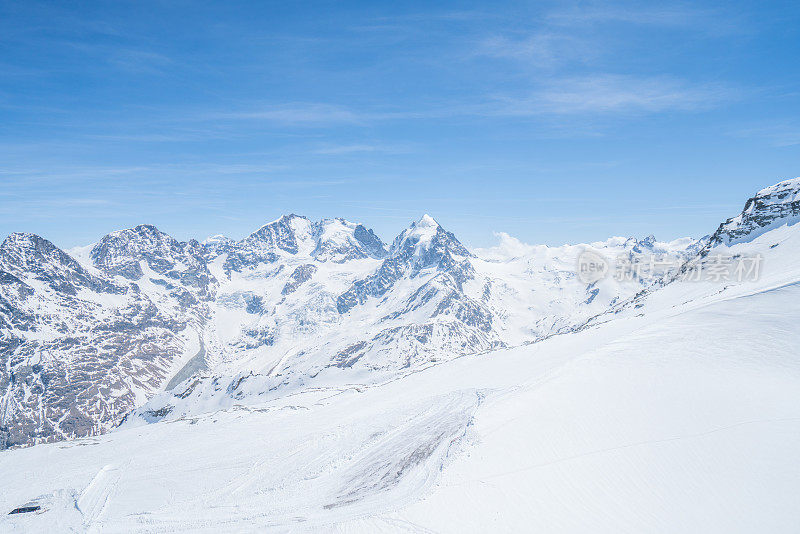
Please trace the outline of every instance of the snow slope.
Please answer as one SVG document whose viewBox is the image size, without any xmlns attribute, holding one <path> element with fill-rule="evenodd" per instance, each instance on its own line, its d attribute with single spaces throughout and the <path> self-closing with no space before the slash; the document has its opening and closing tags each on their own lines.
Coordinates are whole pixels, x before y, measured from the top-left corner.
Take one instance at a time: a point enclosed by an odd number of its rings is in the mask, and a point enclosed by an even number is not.
<svg viewBox="0 0 800 534">
<path fill-rule="evenodd" d="M 637 306 L 626 306 L 590 328 L 549 338 L 532 345 L 453 359 L 379 384 L 344 383 L 294 389 L 276 398 L 246 401 L 171 422 L 127 427 L 104 436 L 4 452 L 0 457 L 3 486 L 0 509 L 10 509 L 37 498 L 47 512 L 1 517 L 0 530 L 27 532 L 62 530 L 114 532 L 245 532 L 264 530 L 283 532 L 484 532 L 488 531 L 589 532 L 796 532 L 800 487 L 800 361 L 797 355 L 797 327 L 800 316 L 800 270 L 796 266 L 800 234 L 795 226 L 784 225 L 737 245 L 739 252 L 763 250 L 765 273 L 760 280 L 726 285 L 677 281 L 650 292 Z"/>
</svg>

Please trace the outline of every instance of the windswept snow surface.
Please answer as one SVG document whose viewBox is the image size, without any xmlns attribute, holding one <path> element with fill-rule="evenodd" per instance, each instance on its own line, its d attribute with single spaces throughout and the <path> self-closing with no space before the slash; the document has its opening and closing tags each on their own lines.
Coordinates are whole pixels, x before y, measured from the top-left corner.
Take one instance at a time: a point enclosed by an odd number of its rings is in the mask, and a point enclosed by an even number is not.
<svg viewBox="0 0 800 534">
<path fill-rule="evenodd" d="M 784 226 L 747 243 L 731 246 L 730 253 L 764 252 L 764 272 L 759 281 L 728 285 L 675 282 L 655 291 L 637 307 L 630 306 L 582 331 L 555 336 L 532 345 L 458 358 L 377 385 L 333 384 L 296 390 L 270 400 L 248 402 L 173 421 L 141 426 L 130 425 L 104 436 L 0 453 L 0 510 L 11 510 L 36 498 L 46 512 L 1 516 L 0 531 L 197 532 L 396 532 L 796 532 L 800 519 L 800 362 L 797 345 L 800 316 L 800 277 L 794 261 L 800 241 L 796 227 Z"/>
</svg>

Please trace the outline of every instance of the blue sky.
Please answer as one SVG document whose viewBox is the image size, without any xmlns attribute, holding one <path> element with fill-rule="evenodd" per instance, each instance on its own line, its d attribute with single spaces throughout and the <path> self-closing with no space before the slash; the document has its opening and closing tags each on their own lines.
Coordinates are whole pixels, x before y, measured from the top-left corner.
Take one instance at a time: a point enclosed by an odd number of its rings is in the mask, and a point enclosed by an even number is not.
<svg viewBox="0 0 800 534">
<path fill-rule="evenodd" d="M 111 230 L 149 222 L 180 239 L 223 233 L 238 238 L 284 213 L 293 212 L 316 218 L 340 216 L 367 224 L 387 241 L 426 211 L 471 246 L 493 244 L 493 231 L 503 231 L 530 243 L 556 244 L 603 239 L 612 235 L 700 236 L 739 211 L 746 198 L 760 188 L 800 174 L 800 12 L 797 2 L 640 3 L 570 2 L 320 2 L 26 2 L 0 2 L 0 232 L 33 231 L 64 247 L 90 243 Z"/>
</svg>

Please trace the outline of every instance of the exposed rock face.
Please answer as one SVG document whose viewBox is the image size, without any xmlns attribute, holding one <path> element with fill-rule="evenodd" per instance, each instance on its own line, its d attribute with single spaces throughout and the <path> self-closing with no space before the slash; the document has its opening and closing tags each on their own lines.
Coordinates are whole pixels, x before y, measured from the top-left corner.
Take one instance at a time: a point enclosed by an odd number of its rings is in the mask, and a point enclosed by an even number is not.
<svg viewBox="0 0 800 534">
<path fill-rule="evenodd" d="M 454 235 L 443 228 L 430 216 L 426 214 L 418 221 L 414 223 L 397 237 L 392 244 L 392 257 L 399 257 L 412 264 L 418 269 L 439 264 L 453 255 L 463 257 L 472 257 L 471 253 L 456 239 Z"/>
<path fill-rule="evenodd" d="M 102 272 L 93 272 L 47 240 L 31 234 L 11 234 L 0 247 L 0 433 L 5 447 L 9 447 L 95 434 L 108 429 L 139 401 L 156 392 L 172 371 L 173 365 L 189 347 L 192 335 L 188 332 L 197 326 L 203 308 L 192 292 L 206 292 L 205 282 L 195 285 L 196 279 L 175 268 L 179 263 L 165 260 L 157 245 L 166 243 L 170 249 L 186 256 L 182 248 L 159 236 L 151 248 L 124 238 L 118 233 L 95 248 L 93 256 L 110 273 L 134 273 L 132 257 L 138 254 L 142 262 L 149 261 L 164 274 L 156 279 L 162 288 L 149 294 L 142 291 L 139 285 L 123 279 L 113 280 Z"/>
<path fill-rule="evenodd" d="M 144 275 L 142 264 L 146 265 L 153 272 L 197 290 L 198 294 L 204 297 L 208 295 L 210 279 L 202 246 L 196 241 L 181 243 L 151 225 L 140 225 L 134 228 L 115 232 L 104 237 L 91 251 L 90 255 L 94 266 L 110 276 L 118 275 L 133 281 L 140 280 Z"/>
<path fill-rule="evenodd" d="M 194 240 L 182 243 L 148 224 L 107 234 L 88 253 L 83 264 L 42 237 L 30 234 L 11 234 L 0 247 L 0 443 L 4 448 L 95 434 L 114 426 L 122 416 L 180 374 L 182 362 L 189 360 L 196 369 L 205 369 L 204 362 L 194 362 L 190 355 L 205 354 L 203 336 L 213 318 L 211 304 L 234 305 L 251 317 L 268 318 L 276 305 L 267 296 L 249 291 L 234 296 L 218 290 L 219 282 L 208 266 L 221 255 L 228 272 L 254 269 L 282 258 L 309 255 L 312 262 L 345 262 L 386 254 L 383 245 L 370 229 L 342 220 L 316 222 L 291 214 L 265 226 L 238 243 L 220 236 L 201 244 Z M 263 349 L 274 344 L 278 331 L 272 324 L 242 324 L 239 338 L 228 345 L 232 352 Z M 283 295 L 289 295 L 310 279 L 318 267 L 311 262 L 296 267 L 284 285 Z M 208 344 L 215 347 L 213 331 Z M 283 272 L 283 263 L 272 274 Z"/>
<path fill-rule="evenodd" d="M 286 295 L 290 294 L 296 291 L 299 286 L 310 279 L 317 270 L 316 266 L 312 264 L 304 264 L 296 268 L 290 276 L 290 278 L 283 287 L 281 294 Z"/>
<path fill-rule="evenodd" d="M 311 228 L 311 222 L 306 218 L 294 214 L 290 214 L 264 226 L 246 238 L 242 244 L 245 249 L 255 250 L 284 251 L 290 254 L 297 254 L 300 249 L 300 244 L 308 239 Z"/>
<path fill-rule="evenodd" d="M 228 276 L 233 271 L 241 272 L 245 269 L 276 262 L 282 257 L 291 256 L 308 256 L 319 262 L 330 261 L 340 263 L 355 259 L 378 258 L 385 256 L 386 250 L 380 239 L 370 230 L 366 229 L 363 225 L 351 223 L 343 219 L 323 220 L 315 223 L 304 217 L 292 214 L 283 217 L 262 227 L 238 243 L 230 245 L 224 267 Z"/>
<path fill-rule="evenodd" d="M 45 283 L 54 291 L 65 294 L 75 295 L 80 288 L 84 288 L 101 293 L 119 293 L 125 290 L 108 281 L 92 275 L 75 260 L 48 241 L 34 234 L 16 233 L 8 236 L 0 247 L 0 264 L 10 273 L 20 277 L 30 277 Z"/>
<path fill-rule="evenodd" d="M 236 241 L 221 234 L 219 235 L 212 236 L 206 239 L 201 244 L 203 253 L 206 258 L 212 258 L 230 252 Z"/>
<path fill-rule="evenodd" d="M 405 276 L 417 277 L 423 269 L 432 269 L 450 276 L 458 287 L 465 281 L 472 277 L 473 269 L 468 259 L 472 255 L 455 237 L 452 233 L 445 231 L 430 215 L 425 215 L 397 237 L 393 243 L 389 255 L 377 272 L 364 279 L 358 281 L 346 292 L 337 299 L 337 306 L 340 313 L 346 313 L 355 306 L 362 304 L 370 297 L 380 298 L 393 288 L 396 282 Z"/>
<path fill-rule="evenodd" d="M 372 231 L 359 224 L 350 223 L 342 219 L 338 218 L 331 220 L 324 220 L 314 225 L 313 232 L 316 245 L 312 255 L 318 261 L 329 261 L 340 263 L 355 259 L 374 258 L 382 258 L 387 254 L 384 244 Z"/>
<path fill-rule="evenodd" d="M 364 255 L 369 257 L 380 258 L 386 256 L 386 250 L 383 243 L 372 230 L 367 228 L 360 224 L 355 227 L 353 234 L 355 240 L 361 244 L 361 249 Z"/>
<path fill-rule="evenodd" d="M 787 224 L 794 224 L 800 220 L 800 178 L 793 178 L 761 190 L 753 197 L 747 200 L 741 213 L 735 217 L 725 220 L 712 235 L 705 248 L 706 251 L 719 244 L 729 245 L 751 240 L 776 226 Z"/>
<path fill-rule="evenodd" d="M 498 333 L 492 329 L 493 314 L 476 295 L 469 295 L 463 284 L 475 278 L 475 271 L 470 261 L 473 256 L 453 235 L 438 224 L 432 217 L 425 215 L 400 234 L 393 242 L 388 256 L 374 273 L 353 283 L 351 287 L 337 298 L 337 311 L 343 315 L 352 312 L 367 313 L 381 319 L 375 323 L 378 330 L 369 338 L 357 341 L 342 349 L 334 359 L 338 367 L 361 365 L 371 369 L 406 368 L 464 354 L 479 352 L 503 346 Z"/>
</svg>

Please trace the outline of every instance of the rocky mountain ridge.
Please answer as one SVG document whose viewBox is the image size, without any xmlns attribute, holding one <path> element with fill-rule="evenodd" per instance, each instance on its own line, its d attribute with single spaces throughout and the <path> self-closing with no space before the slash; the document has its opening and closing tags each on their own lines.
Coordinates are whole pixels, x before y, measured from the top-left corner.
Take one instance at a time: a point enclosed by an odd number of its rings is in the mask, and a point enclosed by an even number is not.
<svg viewBox="0 0 800 534">
<path fill-rule="evenodd" d="M 723 222 L 711 236 L 705 248 L 707 250 L 719 244 L 732 245 L 747 240 L 752 240 L 775 226 L 786 224 L 793 224 L 800 221 L 800 177 L 780 182 L 772 186 L 763 189 L 747 200 L 741 213 Z"/>
<path fill-rule="evenodd" d="M 180 242 L 149 224 L 114 232 L 72 256 L 33 234 L 11 234 L 0 249 L 0 449 L 105 432 L 139 405 L 138 413 L 178 414 L 177 399 L 193 399 L 193 391 L 240 398 L 242 376 L 256 389 L 267 388 L 273 395 L 318 383 L 341 381 L 374 382 L 454 357 L 525 343 L 577 328 L 662 280 L 644 275 L 626 282 L 608 278 L 588 285 L 576 278 L 576 259 L 588 246 L 610 257 L 658 254 L 682 263 L 722 243 L 731 243 L 783 224 L 793 224 L 798 218 L 798 180 L 790 180 L 759 192 L 737 217 L 727 220 L 708 240 L 661 243 L 653 238 L 614 238 L 602 243 L 559 247 L 527 246 L 505 235 L 496 248 L 470 251 L 428 214 L 410 225 L 387 246 L 367 227 L 340 219 L 313 221 L 292 213 L 265 225 L 238 242 L 218 235 L 206 241 Z"/>
</svg>

